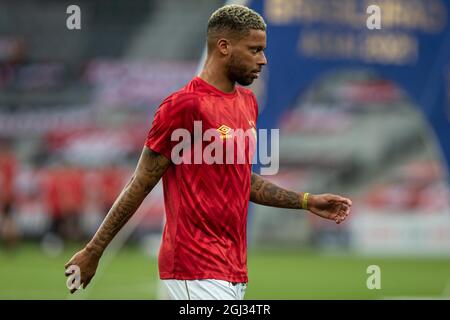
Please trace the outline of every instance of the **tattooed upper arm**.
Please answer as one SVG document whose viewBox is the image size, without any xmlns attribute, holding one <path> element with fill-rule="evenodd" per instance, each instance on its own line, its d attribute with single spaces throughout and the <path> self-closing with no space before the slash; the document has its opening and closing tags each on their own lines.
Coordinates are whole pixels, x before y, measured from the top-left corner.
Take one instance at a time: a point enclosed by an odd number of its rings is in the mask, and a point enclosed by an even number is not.
<svg viewBox="0 0 450 320">
<path fill-rule="evenodd" d="M 149 193 L 152 189 L 158 182 L 165 172 L 169 166 L 171 162 L 163 155 L 158 153 L 147 147 L 144 147 L 139 160 L 135 173 L 135 177 L 141 182 L 146 193 Z"/>
</svg>

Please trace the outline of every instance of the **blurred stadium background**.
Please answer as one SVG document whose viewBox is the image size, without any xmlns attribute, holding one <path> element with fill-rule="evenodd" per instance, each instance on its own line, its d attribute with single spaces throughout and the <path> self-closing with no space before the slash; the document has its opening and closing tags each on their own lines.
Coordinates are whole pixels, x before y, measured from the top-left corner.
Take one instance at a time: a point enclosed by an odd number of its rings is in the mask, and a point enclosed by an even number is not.
<svg viewBox="0 0 450 320">
<path fill-rule="evenodd" d="M 165 96 L 181 87 L 194 76 L 202 58 L 207 18 L 225 2 L 214 0 L 155 1 L 150 0 L 112 1 L 1 0 L 0 5 L 0 200 L 3 207 L 10 202 L 11 219 L 1 218 L 0 275 L 0 299 L 156 299 L 165 297 L 158 281 L 156 260 L 164 214 L 162 187 L 158 185 L 107 251 L 89 288 L 70 297 L 65 284 L 64 263 L 92 236 L 133 171 L 156 109 Z M 314 80 L 310 86 L 301 86 L 287 107 L 268 103 L 270 75 L 290 67 L 271 63 L 271 56 L 288 48 L 282 46 L 284 33 L 268 29 L 269 67 L 253 87 L 259 98 L 262 120 L 265 112 L 278 113 L 273 128 L 280 128 L 280 172 L 268 179 L 288 188 L 316 193 L 335 192 L 351 197 L 354 205 L 350 219 L 340 226 L 294 211 L 251 205 L 249 219 L 249 284 L 246 299 L 345 299 L 450 298 L 450 197 L 448 169 L 441 147 L 450 137 L 449 118 L 440 142 L 416 100 L 396 82 L 380 75 L 376 66 L 394 64 L 400 61 L 372 61 L 373 68 L 355 68 L 350 58 L 344 68 L 335 68 Z M 247 2 L 267 17 L 272 14 L 283 20 L 283 10 L 311 10 L 318 16 L 336 7 L 337 1 L 256 0 Z M 443 22 L 434 32 L 432 40 L 449 49 L 448 1 L 413 1 L 417 10 L 424 9 L 432 18 Z M 385 14 L 402 12 L 405 1 L 349 1 L 341 3 L 359 5 L 359 16 L 364 17 L 366 4 L 379 3 Z M 450 60 L 438 68 L 448 79 L 434 84 L 447 89 L 440 108 L 450 110 Z M 66 7 L 76 3 L 81 9 L 81 30 L 68 30 Z M 381 289 L 369 290 L 366 285 L 369 265 L 378 265 L 381 270 Z M 315 46 L 301 58 L 307 63 L 326 58 Z M 277 80 L 305 82 L 306 74 L 285 72 Z M 299 13 L 297 25 L 305 22 L 309 30 L 320 32 L 323 28 Z M 412 24 L 424 17 L 412 15 L 401 19 Z M 417 45 L 421 48 L 429 44 L 417 35 Z M 406 68 L 415 69 L 414 60 L 406 62 Z M 435 7 L 441 8 L 437 17 Z"/>
</svg>

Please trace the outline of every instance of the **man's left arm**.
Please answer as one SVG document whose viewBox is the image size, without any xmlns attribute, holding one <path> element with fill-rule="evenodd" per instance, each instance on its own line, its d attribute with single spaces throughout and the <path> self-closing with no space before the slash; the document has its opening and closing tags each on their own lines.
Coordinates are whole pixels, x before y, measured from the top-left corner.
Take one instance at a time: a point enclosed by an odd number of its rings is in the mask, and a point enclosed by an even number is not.
<svg viewBox="0 0 450 320">
<path fill-rule="evenodd" d="M 338 224 L 345 220 L 349 213 L 352 203 L 350 199 L 332 194 L 321 194 L 317 195 L 306 193 L 290 191 L 280 187 L 264 179 L 260 176 L 252 172 L 251 181 L 251 186 L 250 201 L 262 205 L 274 207 L 294 209 L 305 209 L 323 218 L 333 220 Z"/>
</svg>

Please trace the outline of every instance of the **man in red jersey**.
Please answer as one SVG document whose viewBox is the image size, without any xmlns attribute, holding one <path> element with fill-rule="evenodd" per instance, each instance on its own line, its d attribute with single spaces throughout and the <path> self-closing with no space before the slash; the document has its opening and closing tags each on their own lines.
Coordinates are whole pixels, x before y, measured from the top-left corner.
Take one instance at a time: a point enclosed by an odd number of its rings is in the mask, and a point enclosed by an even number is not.
<svg viewBox="0 0 450 320">
<path fill-rule="evenodd" d="M 351 203 L 349 199 L 330 194 L 315 195 L 290 191 L 277 186 L 251 171 L 251 162 L 237 162 L 235 153 L 228 162 L 229 148 L 224 152 L 217 148 L 213 153 L 203 139 L 199 144 L 196 132 L 205 137 L 207 132 L 214 132 L 218 147 L 231 142 L 232 148 L 250 154 L 253 148 L 251 136 L 241 146 L 231 133 L 235 130 L 252 131 L 257 121 L 258 112 L 257 101 L 251 91 L 236 85 L 250 85 L 267 62 L 264 52 L 266 45 L 266 26 L 261 16 L 245 6 L 230 5 L 218 9 L 209 19 L 207 33 L 208 54 L 203 70 L 184 87 L 164 100 L 157 111 L 136 169 L 131 179 L 118 197 L 93 239 L 66 264 L 66 276 L 71 275 L 74 269 L 69 267 L 78 266 L 81 272 L 80 281 L 84 288 L 88 285 L 95 273 L 99 260 L 108 244 L 134 213 L 162 176 L 163 182 L 166 217 L 158 264 L 161 278 L 168 288 L 169 296 L 173 299 L 243 299 L 247 282 L 247 251 L 246 234 L 247 212 L 249 201 L 268 206 L 297 209 L 307 209 L 312 213 L 339 223 L 347 217 Z M 184 145 L 188 142 L 195 144 L 189 148 L 180 148 L 180 137 L 185 137 Z"/>
</svg>

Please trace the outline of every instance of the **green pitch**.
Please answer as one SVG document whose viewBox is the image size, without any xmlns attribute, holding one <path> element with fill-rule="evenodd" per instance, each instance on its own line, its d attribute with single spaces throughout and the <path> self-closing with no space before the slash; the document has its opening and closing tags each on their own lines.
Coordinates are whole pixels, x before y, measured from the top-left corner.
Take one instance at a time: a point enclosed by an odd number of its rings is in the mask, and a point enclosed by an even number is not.
<svg viewBox="0 0 450 320">
<path fill-rule="evenodd" d="M 250 248 L 248 261 L 250 281 L 245 299 L 360 299 L 425 298 L 450 299 L 450 259 L 386 258 L 370 258 L 344 254 L 336 255 L 322 255 L 315 252 L 304 252 L 289 250 L 274 250 L 257 251 Z M 116 256 L 106 254 L 101 261 L 98 271 L 89 288 L 73 295 L 69 294 L 65 284 L 64 265 L 78 247 L 72 246 L 56 257 L 49 257 L 43 254 L 37 245 L 28 244 L 20 247 L 13 253 L 0 252 L 0 299 L 156 299 L 158 287 L 157 276 L 157 262 L 155 257 L 146 256 L 141 248 L 129 246 L 121 249 Z M 369 290 L 365 284 L 369 276 L 366 272 L 368 265 L 378 265 L 381 270 L 381 289 Z"/>
</svg>

